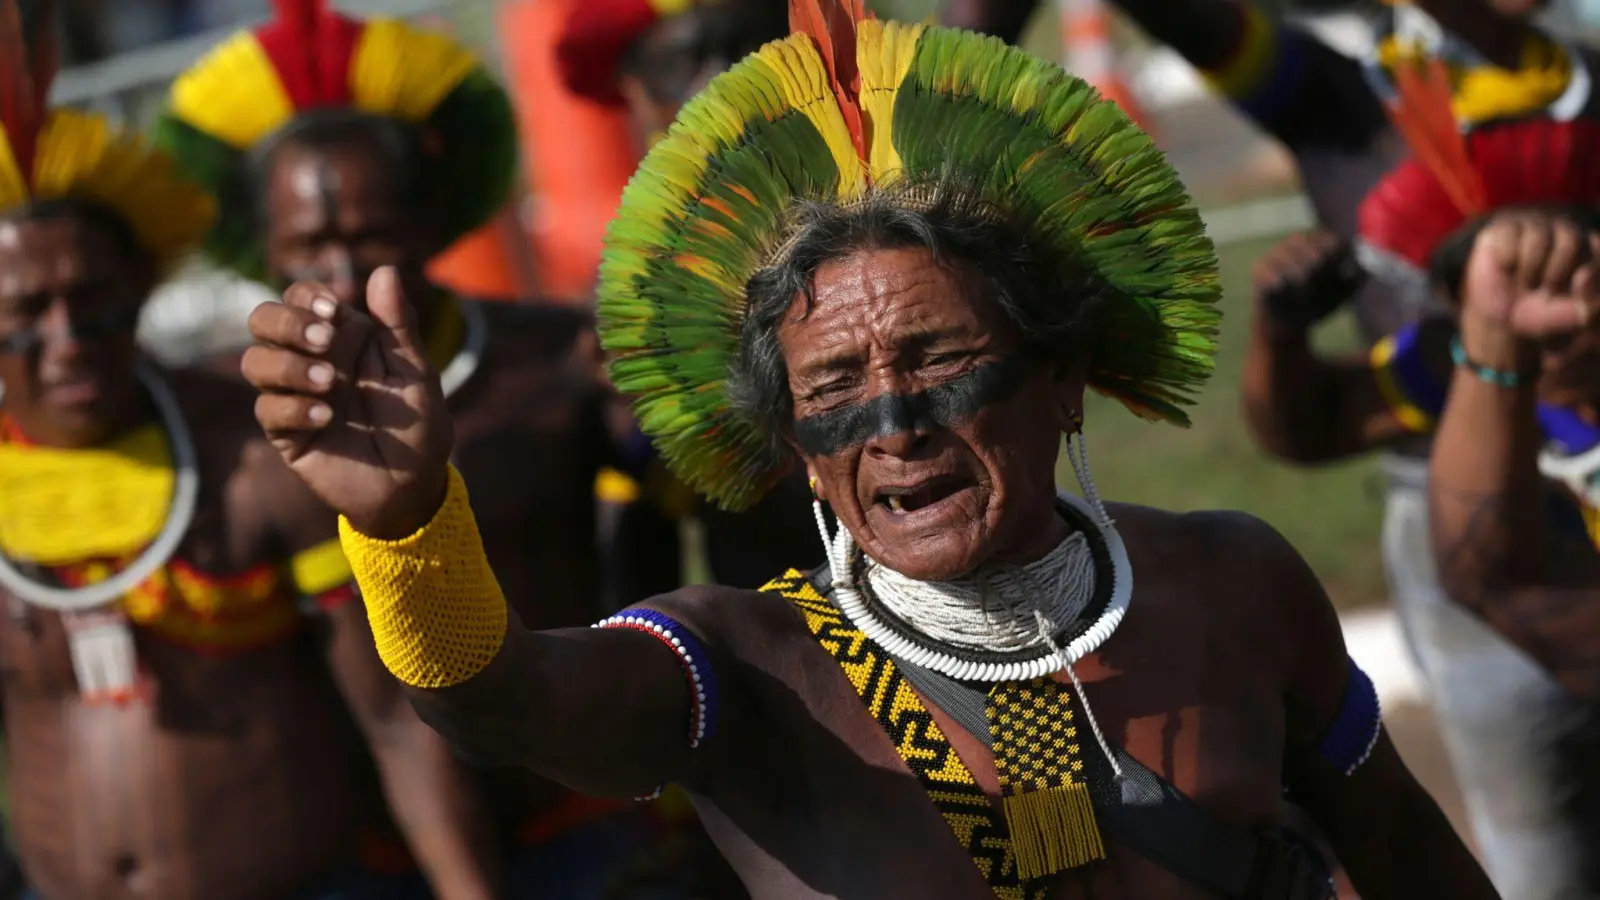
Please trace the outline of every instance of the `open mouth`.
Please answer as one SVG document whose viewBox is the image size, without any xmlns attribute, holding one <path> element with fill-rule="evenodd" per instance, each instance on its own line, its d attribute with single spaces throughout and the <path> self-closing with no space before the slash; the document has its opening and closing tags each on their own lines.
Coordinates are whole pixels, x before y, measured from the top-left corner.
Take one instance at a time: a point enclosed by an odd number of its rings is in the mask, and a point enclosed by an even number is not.
<svg viewBox="0 0 1600 900">
<path fill-rule="evenodd" d="M 911 485 L 882 487 L 877 492 L 874 503 L 897 515 L 904 515 L 934 506 L 973 486 L 971 479 L 955 475 L 942 475 Z"/>
</svg>

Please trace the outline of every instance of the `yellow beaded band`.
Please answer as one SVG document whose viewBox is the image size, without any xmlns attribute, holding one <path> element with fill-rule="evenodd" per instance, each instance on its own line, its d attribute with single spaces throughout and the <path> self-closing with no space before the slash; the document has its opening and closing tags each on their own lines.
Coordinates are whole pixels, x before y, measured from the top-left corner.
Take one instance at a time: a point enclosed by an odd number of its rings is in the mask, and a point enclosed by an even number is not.
<svg viewBox="0 0 1600 900">
<path fill-rule="evenodd" d="M 340 520 L 340 540 L 363 595 L 379 655 L 391 672 L 405 684 L 420 688 L 442 688 L 466 682 L 488 665 L 497 654 L 505 636 L 508 618 L 505 600 L 484 553 L 465 484 L 456 468 L 450 467 L 446 500 L 430 522 L 411 536 L 397 541 L 379 541 L 356 532 L 342 516 Z"/>
</svg>

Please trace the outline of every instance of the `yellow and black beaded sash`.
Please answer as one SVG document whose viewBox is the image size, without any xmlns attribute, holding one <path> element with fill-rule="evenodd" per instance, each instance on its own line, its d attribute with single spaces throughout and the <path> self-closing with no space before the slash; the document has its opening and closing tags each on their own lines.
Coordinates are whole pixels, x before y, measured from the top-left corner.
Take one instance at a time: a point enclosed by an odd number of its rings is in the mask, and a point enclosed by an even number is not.
<svg viewBox="0 0 1600 900">
<path fill-rule="evenodd" d="M 793 569 L 761 589 L 786 598 L 801 614 L 817 641 L 839 664 L 869 710 L 894 743 L 898 752 L 999 899 L 1004 900 L 1040 900 L 1047 895 L 1048 883 L 1045 879 L 1025 880 L 1020 876 L 1011 837 L 1004 818 L 999 814 L 888 654 L 848 622 L 833 604 L 819 594 L 803 574 Z"/>
</svg>

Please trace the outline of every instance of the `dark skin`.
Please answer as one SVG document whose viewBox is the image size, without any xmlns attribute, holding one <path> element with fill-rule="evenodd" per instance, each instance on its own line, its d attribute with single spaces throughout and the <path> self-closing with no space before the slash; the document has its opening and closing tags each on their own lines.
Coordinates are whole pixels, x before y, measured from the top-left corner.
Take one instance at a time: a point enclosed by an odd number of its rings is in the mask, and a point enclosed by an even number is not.
<svg viewBox="0 0 1600 900">
<path fill-rule="evenodd" d="M 482 510 L 481 529 L 489 555 L 518 600 L 517 613 L 541 628 L 580 627 L 601 619 L 594 485 L 597 470 L 611 457 L 610 396 L 595 375 L 587 316 L 559 308 L 485 303 L 490 339 L 477 371 L 449 404 L 456 438 L 452 454 Z M 429 217 L 416 214 L 382 153 L 358 137 L 330 148 L 283 147 L 274 157 L 265 183 L 267 255 L 274 275 L 289 282 L 303 276 L 333 277 L 328 286 L 339 303 L 365 308 L 368 278 L 377 266 L 391 264 L 403 282 L 426 333 L 438 312 L 441 295 L 428 284 L 423 267 L 438 249 L 436 236 L 422 226 Z M 482 793 L 503 836 L 567 798 L 562 787 L 520 768 L 503 768 L 491 773 Z M 251 350 L 241 364 L 246 377 L 260 377 L 272 363 Z M 257 310 L 254 322 L 288 311 L 276 306 Z"/>
<path fill-rule="evenodd" d="M 683 104 L 715 76 L 769 41 L 786 36 L 783 17 L 765 0 L 722 0 L 707 4 L 690 4 L 686 9 L 660 18 L 635 39 L 617 74 L 617 86 L 625 104 L 630 126 L 641 153 L 672 124 Z"/>
<path fill-rule="evenodd" d="M 380 664 L 360 604 L 347 602 L 295 638 L 241 655 L 214 659 L 134 629 L 141 662 L 150 674 L 146 699 L 123 706 L 85 704 L 79 696 L 59 615 L 23 606 L 0 622 L 0 687 L 3 691 L 16 840 L 32 883 L 49 898 L 279 898 L 301 889 L 346 861 L 353 818 L 348 776 L 350 715 L 383 767 L 386 786 L 417 853 L 428 861 L 442 896 L 489 897 L 489 883 L 472 863 L 470 815 L 447 785 L 461 775 L 442 740 L 421 724 Z M 130 368 L 137 354 L 132 326 L 86 338 L 82 326 L 105 314 L 136 312 L 150 285 L 151 263 L 123 246 L 102 224 L 62 216 L 0 223 L 0 329 L 9 334 L 31 328 L 44 339 L 29 353 L 0 354 L 0 375 L 7 387 L 4 412 L 30 439 L 50 447 L 88 447 L 154 418 Z M 288 557 L 334 537 L 330 515 L 267 447 L 250 415 L 250 392 L 236 382 L 196 370 L 167 373 L 196 441 L 202 487 L 195 523 L 176 557 L 205 572 L 224 576 Z"/>
<path fill-rule="evenodd" d="M 1286 237 L 1255 265 L 1253 280 L 1255 305 L 1242 379 L 1241 392 L 1247 420 L 1260 446 L 1277 457 L 1300 464 L 1321 464 L 1416 440 L 1416 433 L 1403 422 L 1383 396 L 1367 354 L 1325 358 L 1314 351 L 1308 331 L 1315 321 L 1341 304 L 1361 285 L 1348 245 L 1324 229 Z M 1429 321 L 1419 337 L 1430 364 L 1443 381 L 1450 367 L 1448 342 L 1453 329 L 1447 321 Z"/>
<path fill-rule="evenodd" d="M 627 797 L 669 780 L 687 784 L 714 839 L 757 897 L 993 896 L 846 679 L 783 600 L 757 593 L 698 587 L 649 601 L 695 629 L 708 645 L 723 690 L 720 729 L 693 754 L 683 736 L 689 700 L 675 655 L 651 637 L 627 630 L 530 631 L 514 621 L 495 659 L 475 677 L 456 687 L 410 692 L 425 718 L 475 753 L 528 766 L 585 790 Z M 1112 510 L 1139 578 L 1128 618 L 1112 640 L 1077 666 L 1108 735 L 1217 815 L 1242 826 L 1276 823 L 1283 814 L 1281 761 L 1297 759 L 1294 791 L 1328 833 L 1365 898 L 1495 897 L 1481 872 L 1384 738 L 1356 776 L 1341 778 L 1310 749 L 1333 718 L 1345 688 L 1346 657 L 1335 613 L 1305 563 L 1264 523 L 1230 512 L 1180 515 L 1118 504 Z M 277 377 L 252 379 L 264 392 L 257 415 L 285 459 L 318 494 L 373 537 L 408 534 L 431 519 L 443 496 L 451 425 L 393 275 L 382 271 L 369 294 L 371 317 L 340 307 L 317 285 L 298 285 L 286 295 L 288 316 L 257 317 L 253 332 Z M 871 553 L 915 575 L 952 575 L 992 561 L 1035 557 L 1067 528 L 1051 515 L 1056 447 L 1082 407 L 1082 367 L 1041 365 L 1010 399 L 987 407 L 965 424 L 876 438 L 831 457 L 804 459 L 842 519 Z M 1021 343 L 968 273 L 941 267 L 922 250 L 865 250 L 823 266 L 814 282 L 815 304 L 802 316 L 803 299 L 779 328 L 792 388 L 801 407 L 875 396 L 889 387 L 944 383 Z M 1200 898 L 1207 894 L 1115 845 L 1108 862 L 1057 877 L 1054 897 Z M 940 713 L 945 732 L 992 796 L 999 796 L 991 756 Z M 911 489 L 917 511 L 896 514 L 880 498 L 886 488 Z M 336 388 L 319 388 L 308 373 L 325 364 L 340 373 Z"/>
<path fill-rule="evenodd" d="M 1594 600 L 1600 588 L 1600 561 L 1589 542 L 1552 533 L 1546 515 L 1545 486 L 1535 461 L 1543 441 L 1534 412 L 1539 398 L 1531 387 L 1507 388 L 1491 385 L 1458 367 L 1431 464 L 1430 493 L 1434 543 L 1442 580 L 1455 599 L 1478 613 L 1547 668 L 1577 699 L 1600 699 L 1600 621 Z M 1549 214 L 1512 211 L 1500 216 L 1477 237 L 1462 286 L 1461 339 L 1466 356 L 1479 364 L 1506 371 L 1541 372 L 1565 394 L 1565 401 L 1593 421 L 1600 364 L 1600 341 L 1589 314 L 1597 308 L 1596 259 L 1600 235 Z"/>
</svg>

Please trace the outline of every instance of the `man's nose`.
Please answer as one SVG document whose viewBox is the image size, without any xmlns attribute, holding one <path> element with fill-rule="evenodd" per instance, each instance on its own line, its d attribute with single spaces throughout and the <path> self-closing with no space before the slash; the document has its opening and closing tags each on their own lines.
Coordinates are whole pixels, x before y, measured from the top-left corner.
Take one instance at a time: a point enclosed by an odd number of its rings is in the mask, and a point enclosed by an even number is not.
<svg viewBox="0 0 1600 900">
<path fill-rule="evenodd" d="M 911 457 L 928 442 L 933 422 L 920 410 L 919 395 L 884 393 L 868 401 L 867 407 L 872 428 L 866 444 L 866 452 L 875 456 L 901 458 Z"/>
<path fill-rule="evenodd" d="M 38 319 L 35 331 L 38 337 L 42 362 L 50 363 L 63 363 L 72 361 L 81 354 L 84 337 L 73 321 L 66 302 L 56 298 Z"/>
</svg>

